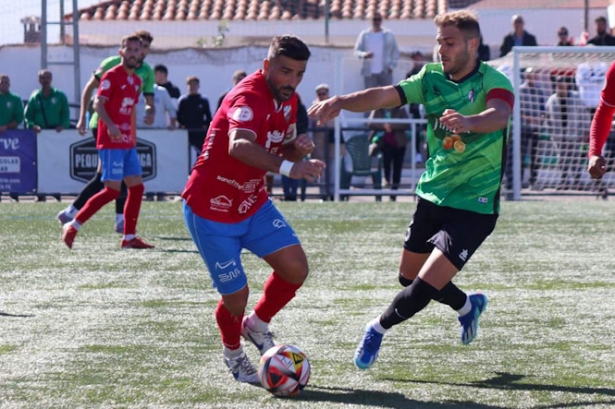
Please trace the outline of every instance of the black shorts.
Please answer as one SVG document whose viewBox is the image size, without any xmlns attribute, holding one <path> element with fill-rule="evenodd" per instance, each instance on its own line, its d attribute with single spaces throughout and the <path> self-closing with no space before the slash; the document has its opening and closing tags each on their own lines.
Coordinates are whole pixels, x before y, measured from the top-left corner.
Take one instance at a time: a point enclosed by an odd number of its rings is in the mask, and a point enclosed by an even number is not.
<svg viewBox="0 0 615 409">
<path fill-rule="evenodd" d="M 419 198 L 416 210 L 408 227 L 404 243 L 404 249 L 416 253 L 431 253 L 434 247 L 442 251 L 449 261 L 460 270 L 482 243 L 493 231 L 499 215 L 495 214 L 490 215 L 446 207 L 438 206 L 426 200 Z"/>
</svg>

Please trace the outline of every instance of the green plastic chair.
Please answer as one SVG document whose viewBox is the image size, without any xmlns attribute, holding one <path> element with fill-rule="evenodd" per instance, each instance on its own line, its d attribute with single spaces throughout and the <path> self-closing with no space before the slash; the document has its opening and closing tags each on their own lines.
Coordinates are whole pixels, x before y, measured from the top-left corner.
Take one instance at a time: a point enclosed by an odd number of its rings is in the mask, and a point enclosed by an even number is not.
<svg viewBox="0 0 615 409">
<path fill-rule="evenodd" d="M 347 170 L 344 161 L 342 161 L 341 176 L 341 189 L 349 189 L 351 185 L 351 180 L 353 176 L 359 176 L 363 177 L 372 176 L 373 185 L 374 189 L 382 189 L 382 171 L 383 165 L 382 154 L 380 153 L 373 157 L 369 155 L 369 150 L 370 140 L 368 134 L 357 134 L 345 140 L 346 149 L 352 160 L 351 171 Z M 382 201 L 382 196 L 376 195 L 376 201 Z M 372 166 L 374 161 L 376 161 L 376 168 Z"/>
</svg>

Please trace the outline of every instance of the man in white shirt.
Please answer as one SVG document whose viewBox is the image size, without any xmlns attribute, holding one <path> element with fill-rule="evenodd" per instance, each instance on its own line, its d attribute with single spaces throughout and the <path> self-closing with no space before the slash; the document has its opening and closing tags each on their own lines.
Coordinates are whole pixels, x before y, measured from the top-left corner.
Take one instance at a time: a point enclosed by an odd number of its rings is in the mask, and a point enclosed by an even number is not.
<svg viewBox="0 0 615 409">
<path fill-rule="evenodd" d="M 137 115 L 137 128 L 162 129 L 166 128 L 170 130 L 177 128 L 176 121 L 177 116 L 175 107 L 167 89 L 157 84 L 154 84 L 154 98 L 156 111 L 155 118 L 152 124 L 149 125 L 144 123 L 145 113 L 145 101 L 143 97 L 140 98 L 137 107 L 136 115 Z"/>
<path fill-rule="evenodd" d="M 395 37 L 391 31 L 382 27 L 382 15 L 377 12 L 373 14 L 371 27 L 364 30 L 358 36 L 354 49 L 355 55 L 363 60 L 363 65 L 361 73 L 364 77 L 366 88 L 391 85 L 392 83 L 392 73 L 399 59 L 399 49 Z"/>
</svg>

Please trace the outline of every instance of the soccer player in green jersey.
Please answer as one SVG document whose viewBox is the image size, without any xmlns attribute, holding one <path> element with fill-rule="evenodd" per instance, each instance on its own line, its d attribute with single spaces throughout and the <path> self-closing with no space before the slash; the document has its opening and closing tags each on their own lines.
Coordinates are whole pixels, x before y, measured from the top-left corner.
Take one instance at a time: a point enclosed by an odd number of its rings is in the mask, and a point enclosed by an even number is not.
<svg viewBox="0 0 615 409">
<path fill-rule="evenodd" d="M 24 121 L 24 108 L 23 103 L 20 97 L 10 92 L 10 79 L 8 75 L 4 74 L 0 74 L 0 134 L 6 130 L 15 129 Z"/>
<path fill-rule="evenodd" d="M 148 125 L 153 123 L 155 116 L 154 88 L 155 76 L 153 69 L 144 60 L 149 51 L 153 38 L 148 31 L 142 30 L 133 33 L 141 39 L 141 53 L 135 73 L 142 81 L 142 90 L 146 103 L 146 117 L 143 121 Z M 86 135 L 86 112 L 94 91 L 98 88 L 100 79 L 105 72 L 121 63 L 121 56 L 117 55 L 106 58 L 94 73 L 82 91 L 80 113 L 77 128 L 81 135 Z M 81 192 L 74 202 L 65 209 L 59 212 L 57 216 L 61 225 L 71 221 L 90 198 L 105 187 L 101 180 L 100 163 L 99 167 L 93 179 L 85 185 Z M 122 183 L 121 194 L 116 200 L 116 211 L 115 232 L 124 233 L 124 218 L 123 214 L 126 198 L 126 185 Z M 98 120 L 98 114 L 94 113 L 90 119 L 89 126 L 95 139 L 97 134 Z"/>
<path fill-rule="evenodd" d="M 461 342 L 469 344 L 477 334 L 479 317 L 487 305 L 487 298 L 481 293 L 467 295 L 457 287 L 451 281 L 495 227 L 499 209 L 499 199 L 510 118 L 514 101 L 512 85 L 504 75 L 478 59 L 477 52 L 480 42 L 480 28 L 476 15 L 466 9 L 436 16 L 438 51 L 442 62 L 426 64 L 419 73 L 393 86 L 373 88 L 319 102 L 309 108 L 309 115 L 321 122 L 330 120 L 343 109 L 355 112 L 362 112 L 414 103 L 424 104 L 428 122 L 427 139 L 430 156 L 416 189 L 418 204 L 407 231 L 399 269 L 399 280 L 405 287 L 381 315 L 367 324 L 364 335 L 354 356 L 354 362 L 360 369 L 367 369 L 376 361 L 384 333 L 394 326 L 410 318 L 434 300 L 448 305 L 458 312 L 461 325 Z"/>
</svg>

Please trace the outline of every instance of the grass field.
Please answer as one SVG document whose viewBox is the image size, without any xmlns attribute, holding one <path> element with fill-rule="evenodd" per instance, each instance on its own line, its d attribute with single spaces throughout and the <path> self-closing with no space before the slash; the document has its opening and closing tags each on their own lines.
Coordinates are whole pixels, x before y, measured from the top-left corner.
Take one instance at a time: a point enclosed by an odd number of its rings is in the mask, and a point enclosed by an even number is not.
<svg viewBox="0 0 615 409">
<path fill-rule="evenodd" d="M 498 227 L 455 281 L 463 290 L 484 290 L 491 302 L 481 321 L 481 334 L 470 346 L 461 346 L 456 313 L 436 302 L 386 335 L 378 362 L 369 371 L 358 371 L 351 359 L 365 323 L 383 311 L 398 290 L 397 265 L 407 222 L 414 209 L 414 203 L 282 203 L 278 204 L 301 238 L 311 265 L 310 276 L 294 301 L 272 322 L 277 340 L 297 345 L 307 352 L 312 366 L 311 384 L 297 398 L 277 399 L 260 388 L 235 382 L 221 361 L 221 347 L 212 312 L 219 296 L 211 288 L 208 275 L 184 226 L 179 203 L 144 203 L 138 232 L 158 247 L 151 251 L 119 251 L 119 236 L 113 233 L 112 205 L 107 207 L 84 227 L 70 252 L 60 240 L 60 229 L 55 216 L 61 204 L 0 204 L 1 271 L 0 276 L 0 408 L 138 407 L 143 408 L 424 408 L 615 408 L 615 236 L 613 203 L 590 200 L 580 202 L 504 202 Z M 270 271 L 258 258 L 245 253 L 244 261 L 252 290 L 250 306 L 255 302 Z M 245 349 L 255 362 L 258 354 L 250 344 Z"/>
</svg>

